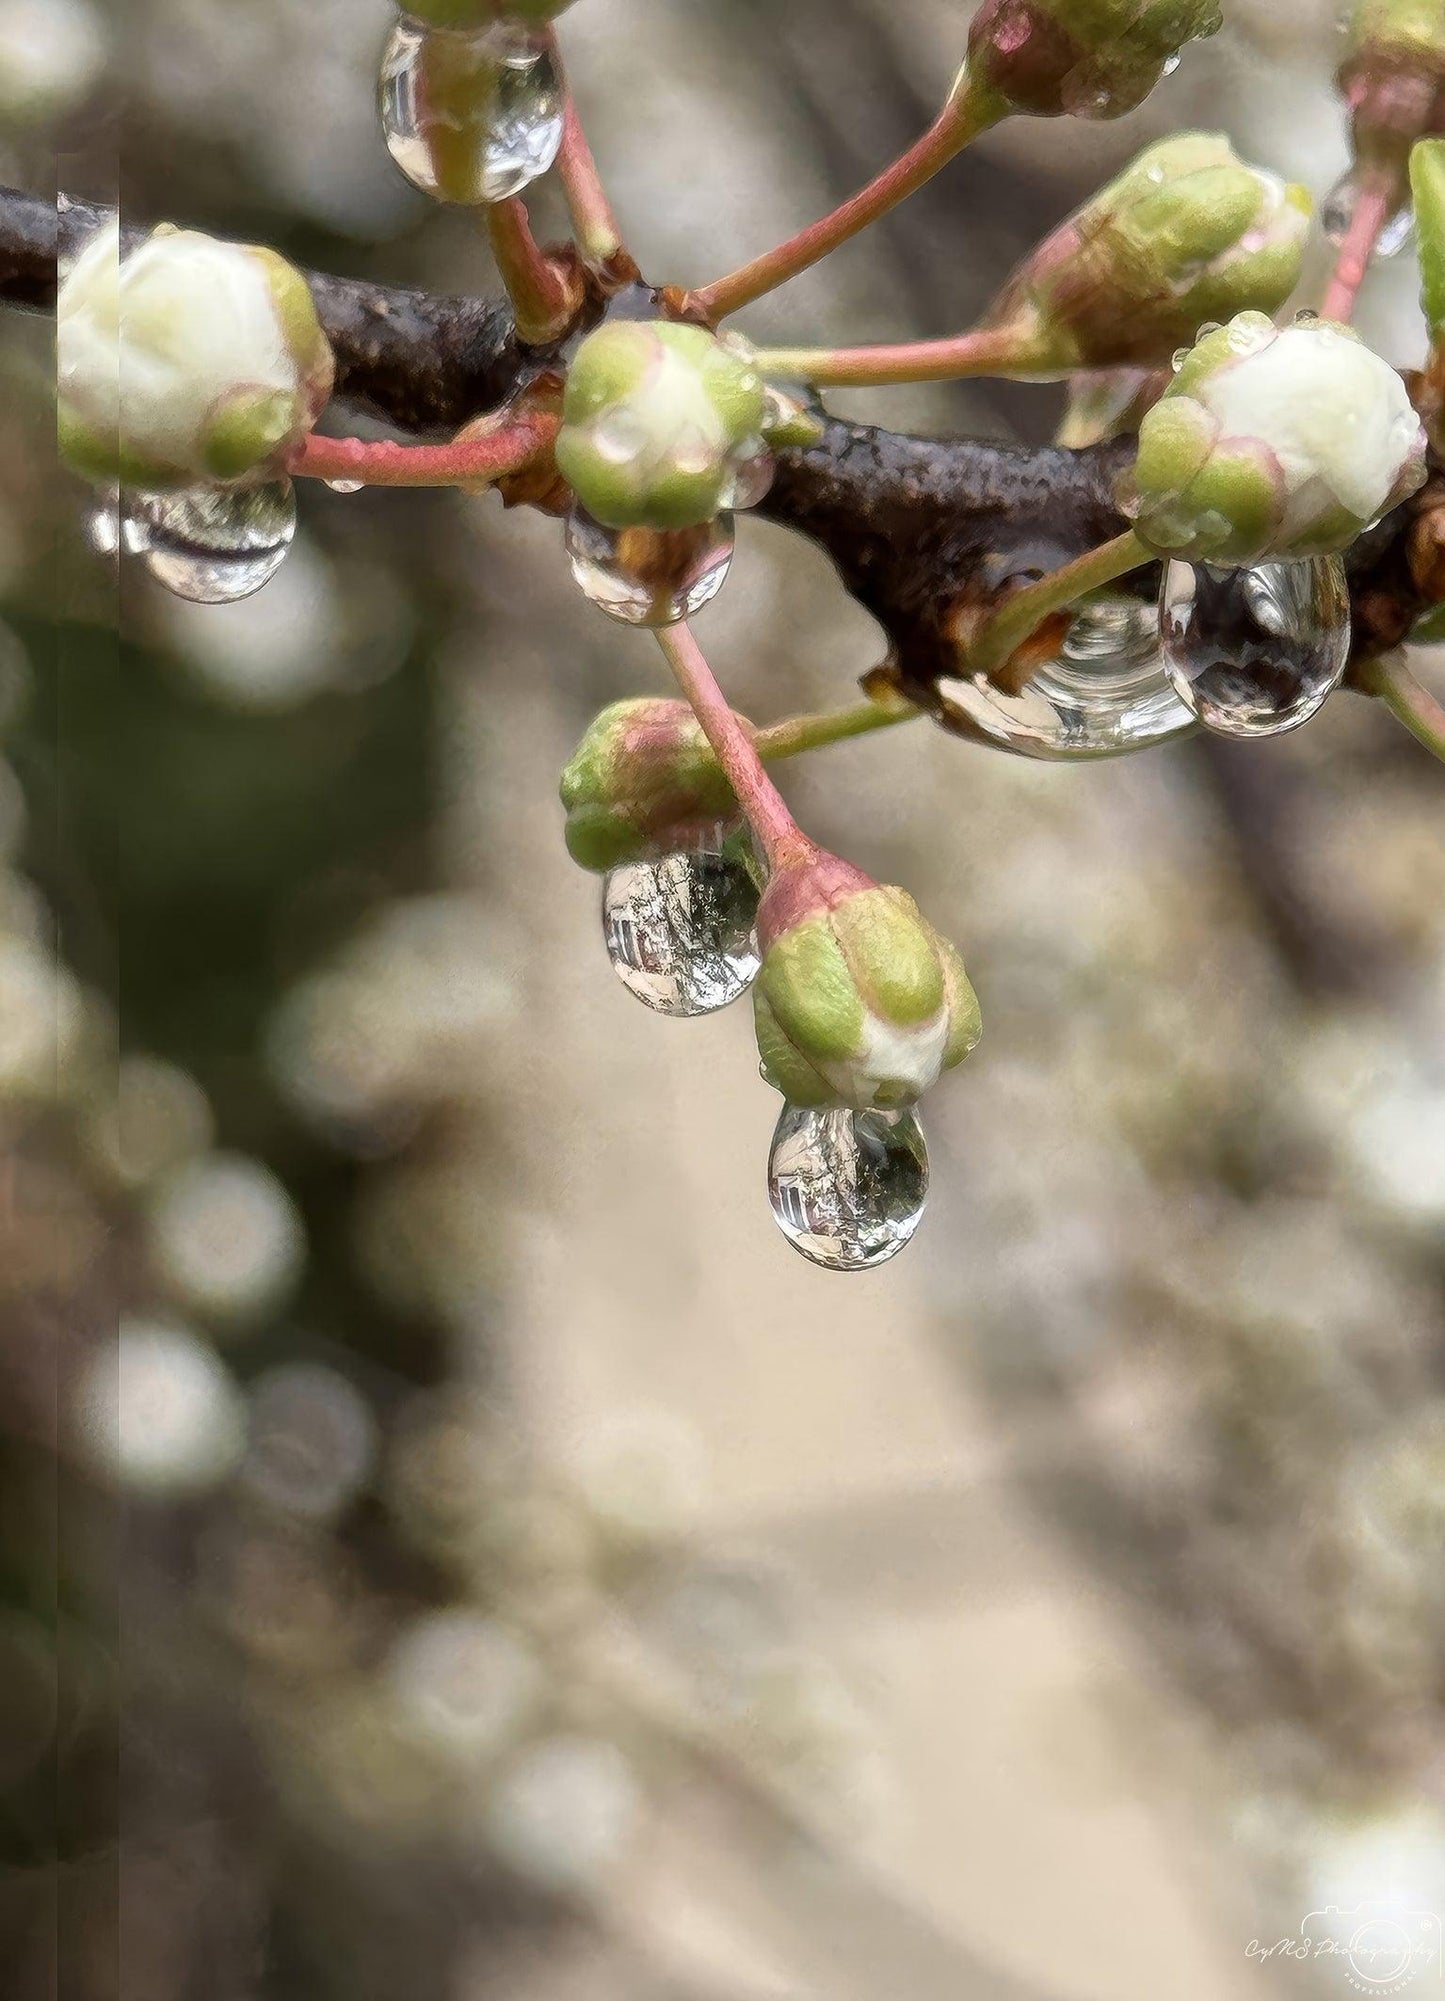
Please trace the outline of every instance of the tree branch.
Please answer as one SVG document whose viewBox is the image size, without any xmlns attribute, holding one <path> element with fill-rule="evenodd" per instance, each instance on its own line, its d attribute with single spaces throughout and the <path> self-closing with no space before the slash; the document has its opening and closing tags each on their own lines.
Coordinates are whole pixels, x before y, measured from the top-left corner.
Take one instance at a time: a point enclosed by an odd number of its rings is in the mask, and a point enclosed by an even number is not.
<svg viewBox="0 0 1445 2001">
<path fill-rule="evenodd" d="M 897 683 L 909 698 L 931 707 L 934 683 L 958 669 L 957 636 L 1011 586 L 1056 569 L 1119 535 L 1126 526 L 1113 497 L 1114 480 L 1131 455 L 1127 440 L 1075 452 L 906 436 L 828 418 L 818 444 L 780 453 L 775 485 L 757 512 L 812 539 L 831 556 L 848 591 L 878 619 L 892 645 Z M 500 404 L 558 357 L 566 343 L 530 347 L 518 341 L 509 308 L 500 303 L 434 295 L 307 273 L 321 317 L 338 357 L 337 395 L 411 433 L 449 433 Z M 1442 504 L 1439 479 L 1358 542 L 1349 557 L 1357 659 L 1397 646 L 1431 603 L 1410 569 L 1411 533 L 1423 513 Z M 0 303 L 53 310 L 57 252 L 72 252 L 111 212 L 62 197 L 60 212 L 28 195 L 0 189 Z M 1137 591 L 1154 589 L 1158 571 L 1144 570 L 1131 583 Z"/>
</svg>

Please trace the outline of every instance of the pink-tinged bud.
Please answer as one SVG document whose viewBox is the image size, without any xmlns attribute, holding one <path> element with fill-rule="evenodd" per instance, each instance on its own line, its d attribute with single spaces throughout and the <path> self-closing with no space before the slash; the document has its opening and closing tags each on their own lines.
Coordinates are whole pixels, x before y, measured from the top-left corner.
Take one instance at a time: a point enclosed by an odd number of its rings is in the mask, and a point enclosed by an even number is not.
<svg viewBox="0 0 1445 2001">
<path fill-rule="evenodd" d="M 609 705 L 592 722 L 562 774 L 560 794 L 567 816 L 565 835 L 571 857 L 583 868 L 602 872 L 689 844 L 699 834 L 737 816 L 737 801 L 691 709 L 682 700 L 638 697 Z"/>
<path fill-rule="evenodd" d="M 1382 164 L 1402 173 L 1411 147 L 1420 138 L 1445 135 L 1445 4 L 1440 0 L 1357 0 L 1347 27 L 1348 53 L 1336 80 L 1351 112 L 1356 158 L 1363 164 Z"/>
<path fill-rule="evenodd" d="M 754 991 L 756 1033 L 765 1076 L 794 1106 L 844 1106 L 859 1110 L 911 1104 L 973 1049 L 981 1032 L 978 1002 L 956 950 L 935 931 L 903 889 L 881 885 L 838 856 L 810 846 L 803 856 L 774 873 L 760 905 L 757 928 L 764 960 Z"/>
<path fill-rule="evenodd" d="M 1116 119 L 1138 106 L 1173 65 L 1187 42 L 1216 33 L 1223 23 L 1219 0 L 985 0 L 971 26 L 966 73 L 975 86 L 987 90 L 1012 111 L 1039 116 L 1073 115 L 1090 119 Z"/>
</svg>

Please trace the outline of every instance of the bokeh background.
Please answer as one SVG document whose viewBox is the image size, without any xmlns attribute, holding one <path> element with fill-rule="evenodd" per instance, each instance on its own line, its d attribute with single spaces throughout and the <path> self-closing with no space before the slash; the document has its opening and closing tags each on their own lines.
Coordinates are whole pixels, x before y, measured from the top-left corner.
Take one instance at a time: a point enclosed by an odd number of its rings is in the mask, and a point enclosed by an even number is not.
<svg viewBox="0 0 1445 2001">
<path fill-rule="evenodd" d="M 790 770 L 787 789 L 812 832 L 917 896 L 968 954 L 988 1023 L 980 1054 L 929 1110 L 935 1192 L 916 1247 L 886 1271 L 846 1281 L 809 1270 L 772 1230 L 762 1180 L 776 1101 L 758 1080 L 747 1009 L 691 1025 L 648 1017 L 608 969 L 593 883 L 563 852 L 556 774 L 597 705 L 663 685 L 655 649 L 589 611 L 564 574 L 557 524 L 457 495 L 303 493 L 302 536 L 276 583 L 243 607 L 185 607 L 86 546 L 83 492 L 54 468 L 49 328 L 9 316 L 0 331 L 0 1946 L 11 1993 L 102 2001 L 1116 2001 L 1349 1991 L 1343 1971 L 1249 1956 L 1323 1907 L 1445 1912 L 1445 863 L 1439 767 L 1363 700 L 1343 695 L 1299 737 L 1234 751 L 1198 744 L 1080 771 L 1033 766 L 917 726 Z M 0 0 L 5 176 L 265 241 L 317 266 L 458 290 L 496 284 L 474 221 L 427 207 L 388 166 L 372 106 L 387 0 Z M 968 10 L 941 0 L 583 0 L 564 24 L 577 92 L 634 249 L 654 280 L 703 281 L 861 182 L 922 126 L 954 72 Z M 1249 154 L 1326 192 L 1346 161 L 1331 73 L 1338 0 L 1230 0 L 1231 28 L 1121 125 L 1007 127 L 871 236 L 747 315 L 758 334 L 873 339 L 963 327 L 1029 243 L 1146 140 L 1181 125 L 1225 126 Z M 698 627 L 728 689 L 759 720 L 845 698 L 879 641 L 814 550 L 746 519 L 731 582 Z M 1045 439 L 1056 392 L 970 386 L 837 399 L 896 425 Z M 1396 362 L 1421 352 L 1409 255 L 1373 279 L 1361 321 Z"/>
</svg>

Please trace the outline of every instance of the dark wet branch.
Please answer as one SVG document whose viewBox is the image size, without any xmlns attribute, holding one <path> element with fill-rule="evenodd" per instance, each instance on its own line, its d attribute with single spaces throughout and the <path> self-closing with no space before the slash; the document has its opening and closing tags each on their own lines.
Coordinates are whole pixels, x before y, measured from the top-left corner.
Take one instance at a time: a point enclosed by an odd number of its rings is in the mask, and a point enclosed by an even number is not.
<svg viewBox="0 0 1445 2001">
<path fill-rule="evenodd" d="M 920 439 L 832 419 L 817 446 L 781 453 L 777 482 L 759 512 L 811 539 L 831 555 L 849 592 L 876 616 L 891 639 L 904 683 L 919 697 L 956 666 L 955 635 L 960 619 L 1018 579 L 1058 566 L 1120 532 L 1112 488 L 1128 447 L 1110 446 L 1077 453 L 998 446 L 957 439 Z M 447 432 L 502 402 L 557 352 L 520 345 L 506 305 L 307 274 L 338 358 L 338 396 L 412 433 Z M 1424 507 L 1441 505 L 1438 484 L 1429 503 L 1423 496 L 1394 514 L 1350 553 L 1357 653 L 1368 654 L 1398 644 L 1428 602 L 1410 568 L 1411 538 Z M 0 189 L 0 301 L 27 308 L 54 308 L 57 254 L 76 248 L 110 212 L 62 198 L 60 211 L 25 194 Z"/>
</svg>

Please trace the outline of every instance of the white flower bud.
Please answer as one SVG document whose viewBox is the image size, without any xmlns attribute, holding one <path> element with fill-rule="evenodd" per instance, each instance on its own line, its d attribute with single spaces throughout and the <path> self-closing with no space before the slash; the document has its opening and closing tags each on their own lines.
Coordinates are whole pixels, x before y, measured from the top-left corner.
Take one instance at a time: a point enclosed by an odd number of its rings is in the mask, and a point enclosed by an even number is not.
<svg viewBox="0 0 1445 2001">
<path fill-rule="evenodd" d="M 89 479 L 150 489 L 240 480 L 274 464 L 313 425 L 330 394 L 334 362 L 304 279 L 270 250 L 223 243 L 198 232 L 161 228 L 123 255 L 117 223 L 92 237 L 63 281 L 58 298 L 58 421 L 63 453 Z"/>
<path fill-rule="evenodd" d="M 1309 320 L 1281 330 L 1261 314 L 1247 313 L 1201 338 L 1141 427 L 1139 457 L 1124 496 L 1142 539 L 1157 553 L 1230 566 L 1334 554 L 1348 547 L 1368 526 L 1424 484 L 1426 447 L 1423 427 L 1399 375 L 1348 328 Z"/>
</svg>

